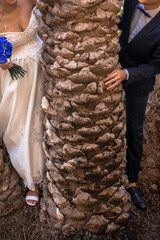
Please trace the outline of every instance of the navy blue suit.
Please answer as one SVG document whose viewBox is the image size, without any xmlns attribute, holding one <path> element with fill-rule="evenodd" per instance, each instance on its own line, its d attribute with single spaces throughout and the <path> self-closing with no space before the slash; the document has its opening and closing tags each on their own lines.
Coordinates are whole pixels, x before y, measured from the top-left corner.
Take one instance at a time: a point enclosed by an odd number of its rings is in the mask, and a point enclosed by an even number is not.
<svg viewBox="0 0 160 240">
<path fill-rule="evenodd" d="M 126 172 L 128 176 L 129 182 L 137 182 L 141 159 L 142 154 L 143 140 L 143 125 L 145 112 L 148 98 L 148 94 L 154 89 L 155 77 L 156 74 L 160 73 L 160 12 L 152 19 L 150 21 L 128 44 L 130 26 L 133 14 L 135 7 L 138 2 L 137 0 L 125 0 L 124 7 L 124 11 L 119 27 L 122 31 L 120 39 L 121 50 L 119 54 L 120 64 L 121 62 L 122 67 L 127 69 L 129 73 L 129 77 L 128 81 L 124 80 L 123 84 L 126 94 L 126 104 L 127 126 L 127 143 L 128 147 L 127 152 L 127 161 Z"/>
<path fill-rule="evenodd" d="M 138 2 L 137 0 L 126 0 L 124 4 L 124 12 L 120 26 L 122 30 L 122 34 L 120 38 L 121 51 L 120 51 L 119 55 L 122 68 L 127 68 L 130 76 L 128 82 L 124 80 L 124 87 L 127 93 L 131 95 L 137 96 L 141 96 L 145 95 L 153 90 L 155 75 L 160 72 L 160 12 L 140 31 L 131 42 L 128 43 L 129 33 L 132 17 L 135 7 Z"/>
</svg>

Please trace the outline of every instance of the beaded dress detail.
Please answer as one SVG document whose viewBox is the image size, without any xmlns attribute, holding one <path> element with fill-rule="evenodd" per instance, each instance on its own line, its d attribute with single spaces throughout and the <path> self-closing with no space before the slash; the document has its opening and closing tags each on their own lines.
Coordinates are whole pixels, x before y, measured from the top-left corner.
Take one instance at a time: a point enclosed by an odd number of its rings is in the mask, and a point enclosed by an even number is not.
<svg viewBox="0 0 160 240">
<path fill-rule="evenodd" d="M 0 36 L 5 36 L 13 45 L 12 62 L 22 66 L 27 72 L 24 77 L 19 79 L 18 81 L 12 80 L 8 71 L 0 70 L 0 134 L 7 148 L 12 164 L 29 189 L 34 190 L 35 184 L 43 180 L 44 156 L 42 145 L 43 130 L 42 125 L 43 117 L 41 105 L 41 101 L 43 94 L 43 85 L 42 70 L 39 63 L 39 58 L 42 46 L 42 42 L 37 34 L 38 30 L 38 22 L 33 11 L 32 12 L 28 27 L 22 32 L 14 32 L 0 33 Z"/>
</svg>

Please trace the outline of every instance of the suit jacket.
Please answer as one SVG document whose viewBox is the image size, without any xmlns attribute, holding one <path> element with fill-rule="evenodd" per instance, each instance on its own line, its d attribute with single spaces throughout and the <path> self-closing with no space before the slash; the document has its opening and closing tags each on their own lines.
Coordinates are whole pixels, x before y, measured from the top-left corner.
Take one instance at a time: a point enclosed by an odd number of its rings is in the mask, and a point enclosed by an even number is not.
<svg viewBox="0 0 160 240">
<path fill-rule="evenodd" d="M 118 28 L 122 29 L 122 33 L 120 39 L 121 50 L 119 54 L 120 61 L 122 68 L 126 68 L 129 73 L 129 77 L 128 81 L 123 81 L 123 85 L 125 89 L 126 93 L 135 96 L 142 96 L 147 94 L 152 91 L 154 87 L 155 77 L 156 74 L 160 73 L 160 12 L 152 19 L 150 21 L 132 40 L 128 43 L 130 27 L 133 13 L 135 8 L 135 5 L 139 2 L 136 0 L 125 0 L 124 7 L 124 12 L 120 23 Z"/>
</svg>

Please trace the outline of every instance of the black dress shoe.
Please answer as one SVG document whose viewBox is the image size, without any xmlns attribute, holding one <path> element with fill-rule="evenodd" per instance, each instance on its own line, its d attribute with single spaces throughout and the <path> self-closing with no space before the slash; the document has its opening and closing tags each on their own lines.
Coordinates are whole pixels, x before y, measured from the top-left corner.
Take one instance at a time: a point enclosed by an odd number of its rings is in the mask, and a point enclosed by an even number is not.
<svg viewBox="0 0 160 240">
<path fill-rule="evenodd" d="M 131 196 L 132 203 L 139 209 L 142 210 L 142 209 L 146 209 L 146 206 L 144 201 L 139 195 L 138 191 L 136 187 L 129 187 L 131 188 L 127 188 L 127 191 Z"/>
</svg>

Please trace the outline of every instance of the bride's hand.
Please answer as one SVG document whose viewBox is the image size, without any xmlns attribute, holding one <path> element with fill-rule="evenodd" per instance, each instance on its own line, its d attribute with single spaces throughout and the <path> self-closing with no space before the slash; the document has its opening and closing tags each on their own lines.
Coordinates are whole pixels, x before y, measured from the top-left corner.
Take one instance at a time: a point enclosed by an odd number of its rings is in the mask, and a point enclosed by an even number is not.
<svg viewBox="0 0 160 240">
<path fill-rule="evenodd" d="M 0 64 L 0 68 L 4 69 L 2 70 L 7 70 L 13 67 L 13 63 L 11 62 L 7 62 L 3 64 Z"/>
</svg>

